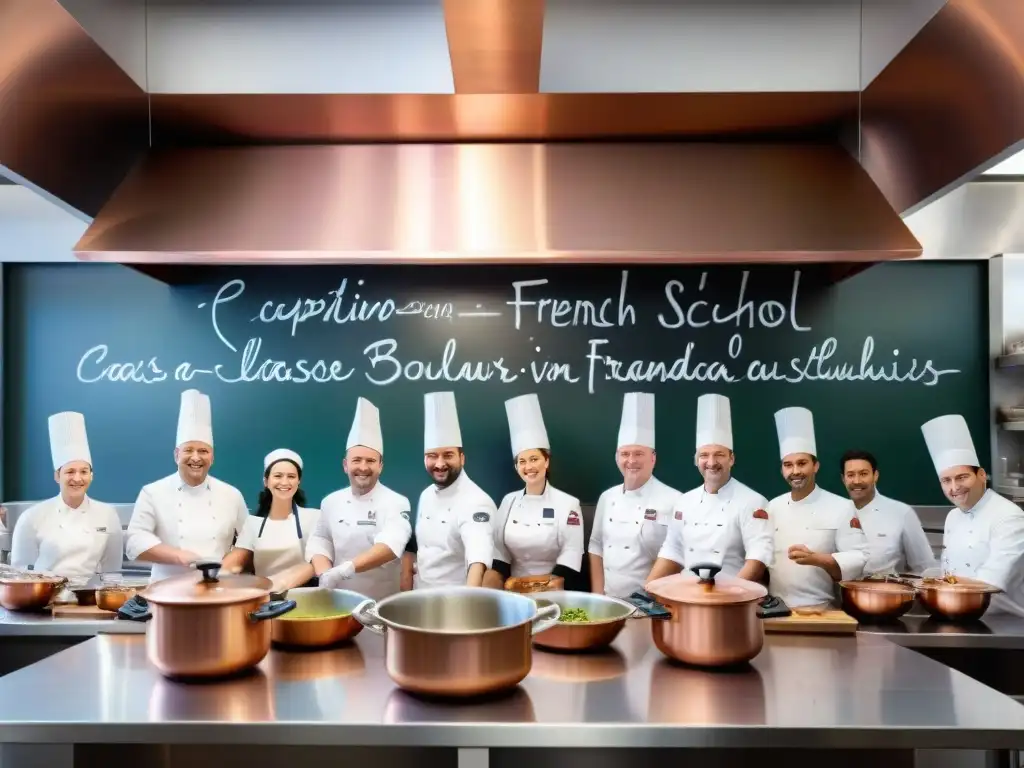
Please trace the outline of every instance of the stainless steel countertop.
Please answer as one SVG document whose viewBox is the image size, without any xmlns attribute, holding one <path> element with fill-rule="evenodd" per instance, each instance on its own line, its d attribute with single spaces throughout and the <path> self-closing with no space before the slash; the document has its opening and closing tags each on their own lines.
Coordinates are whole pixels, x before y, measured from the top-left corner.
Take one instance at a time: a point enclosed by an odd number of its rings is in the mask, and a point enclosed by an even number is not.
<svg viewBox="0 0 1024 768">
<path fill-rule="evenodd" d="M 485 703 L 443 703 L 420 700 L 397 689 L 384 672 L 382 639 L 365 631 L 347 648 L 315 653 L 271 652 L 254 675 L 232 681 L 200 685 L 168 682 L 147 662 L 143 637 L 103 634 L 0 679 L 0 742 L 67 743 L 241 744 L 490 747 L 830 747 L 1014 749 L 1024 748 L 1024 708 L 1006 696 L 936 662 L 870 633 L 844 637 L 769 634 L 764 650 L 744 672 L 705 672 L 671 664 L 652 646 L 648 621 L 631 620 L 610 654 L 566 655 L 535 651 L 533 671 L 513 694 Z"/>
<path fill-rule="evenodd" d="M 144 634 L 146 626 L 143 622 L 126 621 L 114 619 L 99 619 L 87 620 L 67 618 L 55 618 L 46 613 L 13 612 L 0 608 L 0 637 L 9 636 L 17 636 L 90 637 L 102 633 L 133 634 Z"/>
</svg>

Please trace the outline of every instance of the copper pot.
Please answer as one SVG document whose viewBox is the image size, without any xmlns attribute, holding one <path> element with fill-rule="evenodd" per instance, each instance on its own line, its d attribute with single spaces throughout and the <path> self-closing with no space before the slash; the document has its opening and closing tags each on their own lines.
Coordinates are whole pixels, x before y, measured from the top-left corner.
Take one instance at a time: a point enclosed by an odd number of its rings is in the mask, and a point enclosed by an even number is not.
<svg viewBox="0 0 1024 768">
<path fill-rule="evenodd" d="M 623 600 L 598 594 L 569 591 L 546 592 L 532 599 L 541 607 L 557 603 L 562 614 L 557 625 L 534 635 L 533 642 L 537 647 L 562 650 L 585 650 L 601 648 L 610 645 L 622 630 L 628 618 L 636 613 L 635 607 Z M 569 609 L 583 609 L 591 620 L 585 622 L 564 622 L 565 613 Z"/>
<path fill-rule="evenodd" d="M 102 587 L 95 592 L 95 603 L 101 610 L 113 612 L 117 612 L 126 602 L 134 597 L 139 592 L 139 588 L 133 587 L 111 585 Z"/>
<path fill-rule="evenodd" d="M 289 589 L 288 598 L 295 601 L 297 607 L 286 615 L 271 621 L 272 641 L 277 644 L 293 647 L 320 648 L 351 640 L 362 630 L 363 626 L 352 615 L 353 609 L 368 599 L 365 595 L 347 590 L 318 588 Z"/>
<path fill-rule="evenodd" d="M 913 605 L 916 595 L 916 591 L 913 585 L 899 580 L 879 580 L 866 579 L 839 582 L 843 611 L 864 622 L 894 620 L 908 612 Z"/>
<path fill-rule="evenodd" d="M 931 616 L 940 620 L 959 622 L 973 621 L 981 618 L 989 607 L 993 594 L 1002 591 L 995 587 L 981 582 L 954 577 L 946 577 L 941 579 L 931 578 L 922 579 L 917 588 L 919 599 Z"/>
<path fill-rule="evenodd" d="M 13 611 L 40 611 L 48 607 L 67 583 L 67 579 L 55 576 L 49 576 L 27 572 L 20 574 L 6 572 L 0 578 L 0 607 Z"/>
<path fill-rule="evenodd" d="M 443 696 L 474 696 L 513 688 L 529 673 L 532 662 L 531 636 L 556 625 L 560 614 L 559 605 L 553 604 L 540 608 L 533 599 L 512 592 L 470 587 L 441 587 L 398 593 L 378 602 L 369 599 L 355 608 L 352 615 L 372 632 L 385 636 L 385 663 L 388 674 L 399 687 L 416 693 Z"/>
<path fill-rule="evenodd" d="M 757 612 L 757 602 L 768 594 L 762 585 L 738 578 L 719 575 L 720 567 L 712 563 L 692 566 L 693 574 L 681 574 L 660 578 L 648 584 L 645 589 L 671 612 L 670 619 L 651 620 L 654 643 L 662 653 L 675 660 L 704 667 L 716 667 L 744 663 L 756 657 L 764 645 L 764 630 Z"/>
<path fill-rule="evenodd" d="M 195 565 L 200 574 L 190 573 L 154 583 L 141 593 L 148 602 L 152 620 L 146 634 L 147 655 L 151 663 L 165 676 L 175 678 L 207 678 L 228 676 L 257 665 L 269 652 L 271 640 L 271 628 L 268 622 L 294 609 L 296 604 L 291 600 L 268 601 L 272 585 L 268 578 L 246 575 L 218 576 L 220 562 L 202 562 Z"/>
</svg>

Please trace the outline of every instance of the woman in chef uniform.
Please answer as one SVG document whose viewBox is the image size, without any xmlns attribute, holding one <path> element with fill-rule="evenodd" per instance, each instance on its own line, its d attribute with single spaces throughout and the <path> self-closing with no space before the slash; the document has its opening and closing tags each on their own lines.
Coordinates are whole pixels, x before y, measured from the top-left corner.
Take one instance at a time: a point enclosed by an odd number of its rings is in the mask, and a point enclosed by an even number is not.
<svg viewBox="0 0 1024 768">
<path fill-rule="evenodd" d="M 233 550 L 225 557 L 222 568 L 230 572 L 248 571 L 272 580 L 277 591 L 307 585 L 313 578 L 313 566 L 306 561 L 305 552 L 306 544 L 316 527 L 320 514 L 320 510 L 305 508 L 305 495 L 300 486 L 303 464 L 301 457 L 293 451 L 279 448 L 264 458 L 264 487 L 259 494 L 257 512 L 247 519 Z"/>
<path fill-rule="evenodd" d="M 550 457 L 550 446 L 537 394 L 530 394 L 506 400 L 506 410 L 516 471 L 525 482 L 525 489 L 507 494 L 499 506 L 494 527 L 495 553 L 492 568 L 487 574 L 484 585 L 499 588 L 511 577 L 552 575 L 556 581 L 554 588 L 563 589 L 567 580 L 574 587 L 579 577 L 584 549 L 582 515 L 579 500 L 551 486 L 547 479 Z"/>
<path fill-rule="evenodd" d="M 88 498 L 87 491 L 93 479 L 92 461 L 87 438 L 84 416 L 80 413 L 64 412 L 49 417 L 49 434 L 55 480 L 61 489 L 59 495 L 33 506 L 20 517 L 13 531 L 11 562 L 13 567 L 52 573 L 68 578 L 89 577 L 99 573 L 120 572 L 123 559 L 123 537 L 120 519 L 114 506 Z"/>
</svg>

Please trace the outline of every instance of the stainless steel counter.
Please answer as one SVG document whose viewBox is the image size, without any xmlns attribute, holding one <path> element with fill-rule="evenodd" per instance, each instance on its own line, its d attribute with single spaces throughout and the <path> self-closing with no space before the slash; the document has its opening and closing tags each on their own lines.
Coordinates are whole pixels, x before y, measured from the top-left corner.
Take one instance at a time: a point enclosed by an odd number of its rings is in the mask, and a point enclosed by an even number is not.
<svg viewBox="0 0 1024 768">
<path fill-rule="evenodd" d="M 145 624 L 140 622 L 124 621 L 113 619 L 102 619 L 86 620 L 66 618 L 53 618 L 47 613 L 13 612 L 0 608 L 0 638 L 6 636 L 37 637 L 90 637 L 102 633 L 133 634 L 145 634 Z"/>
<path fill-rule="evenodd" d="M 489 702 L 443 703 L 420 700 L 395 688 L 383 668 L 383 640 L 365 631 L 351 647 L 319 653 L 271 652 L 254 675 L 230 682 L 194 685 L 166 681 L 147 663 L 142 636 L 101 635 L 0 679 L 0 743 L 95 743 L 336 745 L 454 747 L 765 747 L 1018 749 L 1024 747 L 1024 707 L 962 674 L 871 633 L 848 637 L 770 635 L 762 653 L 743 672 L 717 673 L 679 667 L 666 661 L 652 645 L 646 620 L 631 621 L 611 653 L 587 656 L 535 652 L 533 672 L 513 694 Z"/>
</svg>

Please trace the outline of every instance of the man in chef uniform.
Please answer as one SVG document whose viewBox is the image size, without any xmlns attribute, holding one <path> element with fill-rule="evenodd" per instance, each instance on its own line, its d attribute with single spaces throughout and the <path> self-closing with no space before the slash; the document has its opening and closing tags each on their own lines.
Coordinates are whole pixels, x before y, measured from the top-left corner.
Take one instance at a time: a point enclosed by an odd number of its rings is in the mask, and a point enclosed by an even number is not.
<svg viewBox="0 0 1024 768">
<path fill-rule="evenodd" d="M 486 571 L 493 563 L 493 523 L 497 510 L 491 498 L 464 472 L 465 457 L 454 392 L 437 392 L 425 394 L 424 464 L 434 483 L 422 492 L 418 500 L 415 533 L 408 545 L 403 580 L 408 588 L 409 571 L 416 570 L 416 587 L 425 588 L 459 585 L 481 586 Z"/>
<path fill-rule="evenodd" d="M 849 450 L 841 458 L 842 480 L 855 507 L 869 545 L 868 561 L 864 570 L 865 574 L 915 573 L 919 575 L 928 569 L 936 567 L 937 562 L 917 513 L 908 505 L 883 495 L 877 491 L 876 485 L 879 478 L 878 463 L 874 456 L 866 451 Z"/>
<path fill-rule="evenodd" d="M 768 499 L 730 476 L 734 462 L 730 400 L 716 393 L 699 396 L 697 403 L 695 462 L 705 482 L 682 496 L 670 522 L 666 539 L 647 581 L 674 574 L 700 564 L 718 564 L 724 574 L 754 581 L 762 581 L 772 560 L 773 538 L 767 512 Z"/>
<path fill-rule="evenodd" d="M 188 572 L 191 565 L 200 560 L 222 560 L 232 547 L 235 537 L 243 530 L 248 513 L 242 494 L 233 487 L 208 475 L 214 456 L 210 398 L 196 390 L 186 390 L 181 396 L 174 458 L 178 468 L 176 472 L 143 487 L 137 499 L 127 531 L 126 548 L 129 559 L 152 563 L 152 582 Z"/>
<path fill-rule="evenodd" d="M 89 498 L 87 491 L 93 479 L 92 460 L 88 442 L 84 416 L 80 413 L 64 412 L 50 416 L 48 424 L 54 478 L 60 489 L 59 494 L 28 509 L 20 518 L 14 529 L 11 551 L 11 566 L 45 572 L 69 578 L 90 577 L 96 574 L 120 572 L 123 558 L 123 537 L 120 519 L 114 506 Z"/>
<path fill-rule="evenodd" d="M 383 468 L 383 442 L 378 409 L 369 401 L 360 397 L 357 401 L 355 414 L 347 440 L 343 468 L 349 480 L 349 486 L 329 494 L 321 503 L 321 516 L 305 553 L 324 587 L 348 589 L 379 600 L 399 591 L 400 567 L 399 561 L 411 536 L 410 501 L 378 481 Z"/>
<path fill-rule="evenodd" d="M 819 469 L 812 413 L 806 408 L 795 407 L 781 409 L 775 415 L 783 475 L 792 490 L 771 500 L 768 506 L 770 522 L 774 529 L 774 557 L 770 569 L 770 591 L 791 607 L 823 606 L 835 600 L 835 582 L 861 577 L 868 555 L 868 544 L 852 502 L 816 486 L 816 475 Z"/>
<path fill-rule="evenodd" d="M 943 415 L 922 425 L 923 434 L 944 494 L 955 506 L 947 515 L 944 528 L 942 566 L 945 573 L 991 585 L 1003 591 L 992 596 L 991 610 L 1002 611 L 1024 617 L 1024 510 L 987 487 L 987 474 L 981 467 L 966 421 L 961 415 Z"/>
<path fill-rule="evenodd" d="M 627 393 L 624 398 L 619 430 L 616 460 L 624 482 L 607 490 L 599 497 L 588 547 L 591 572 L 591 588 L 593 592 L 624 598 L 642 589 L 665 540 L 668 526 L 682 494 L 652 476 L 656 460 L 654 395 L 647 393 Z"/>
</svg>

